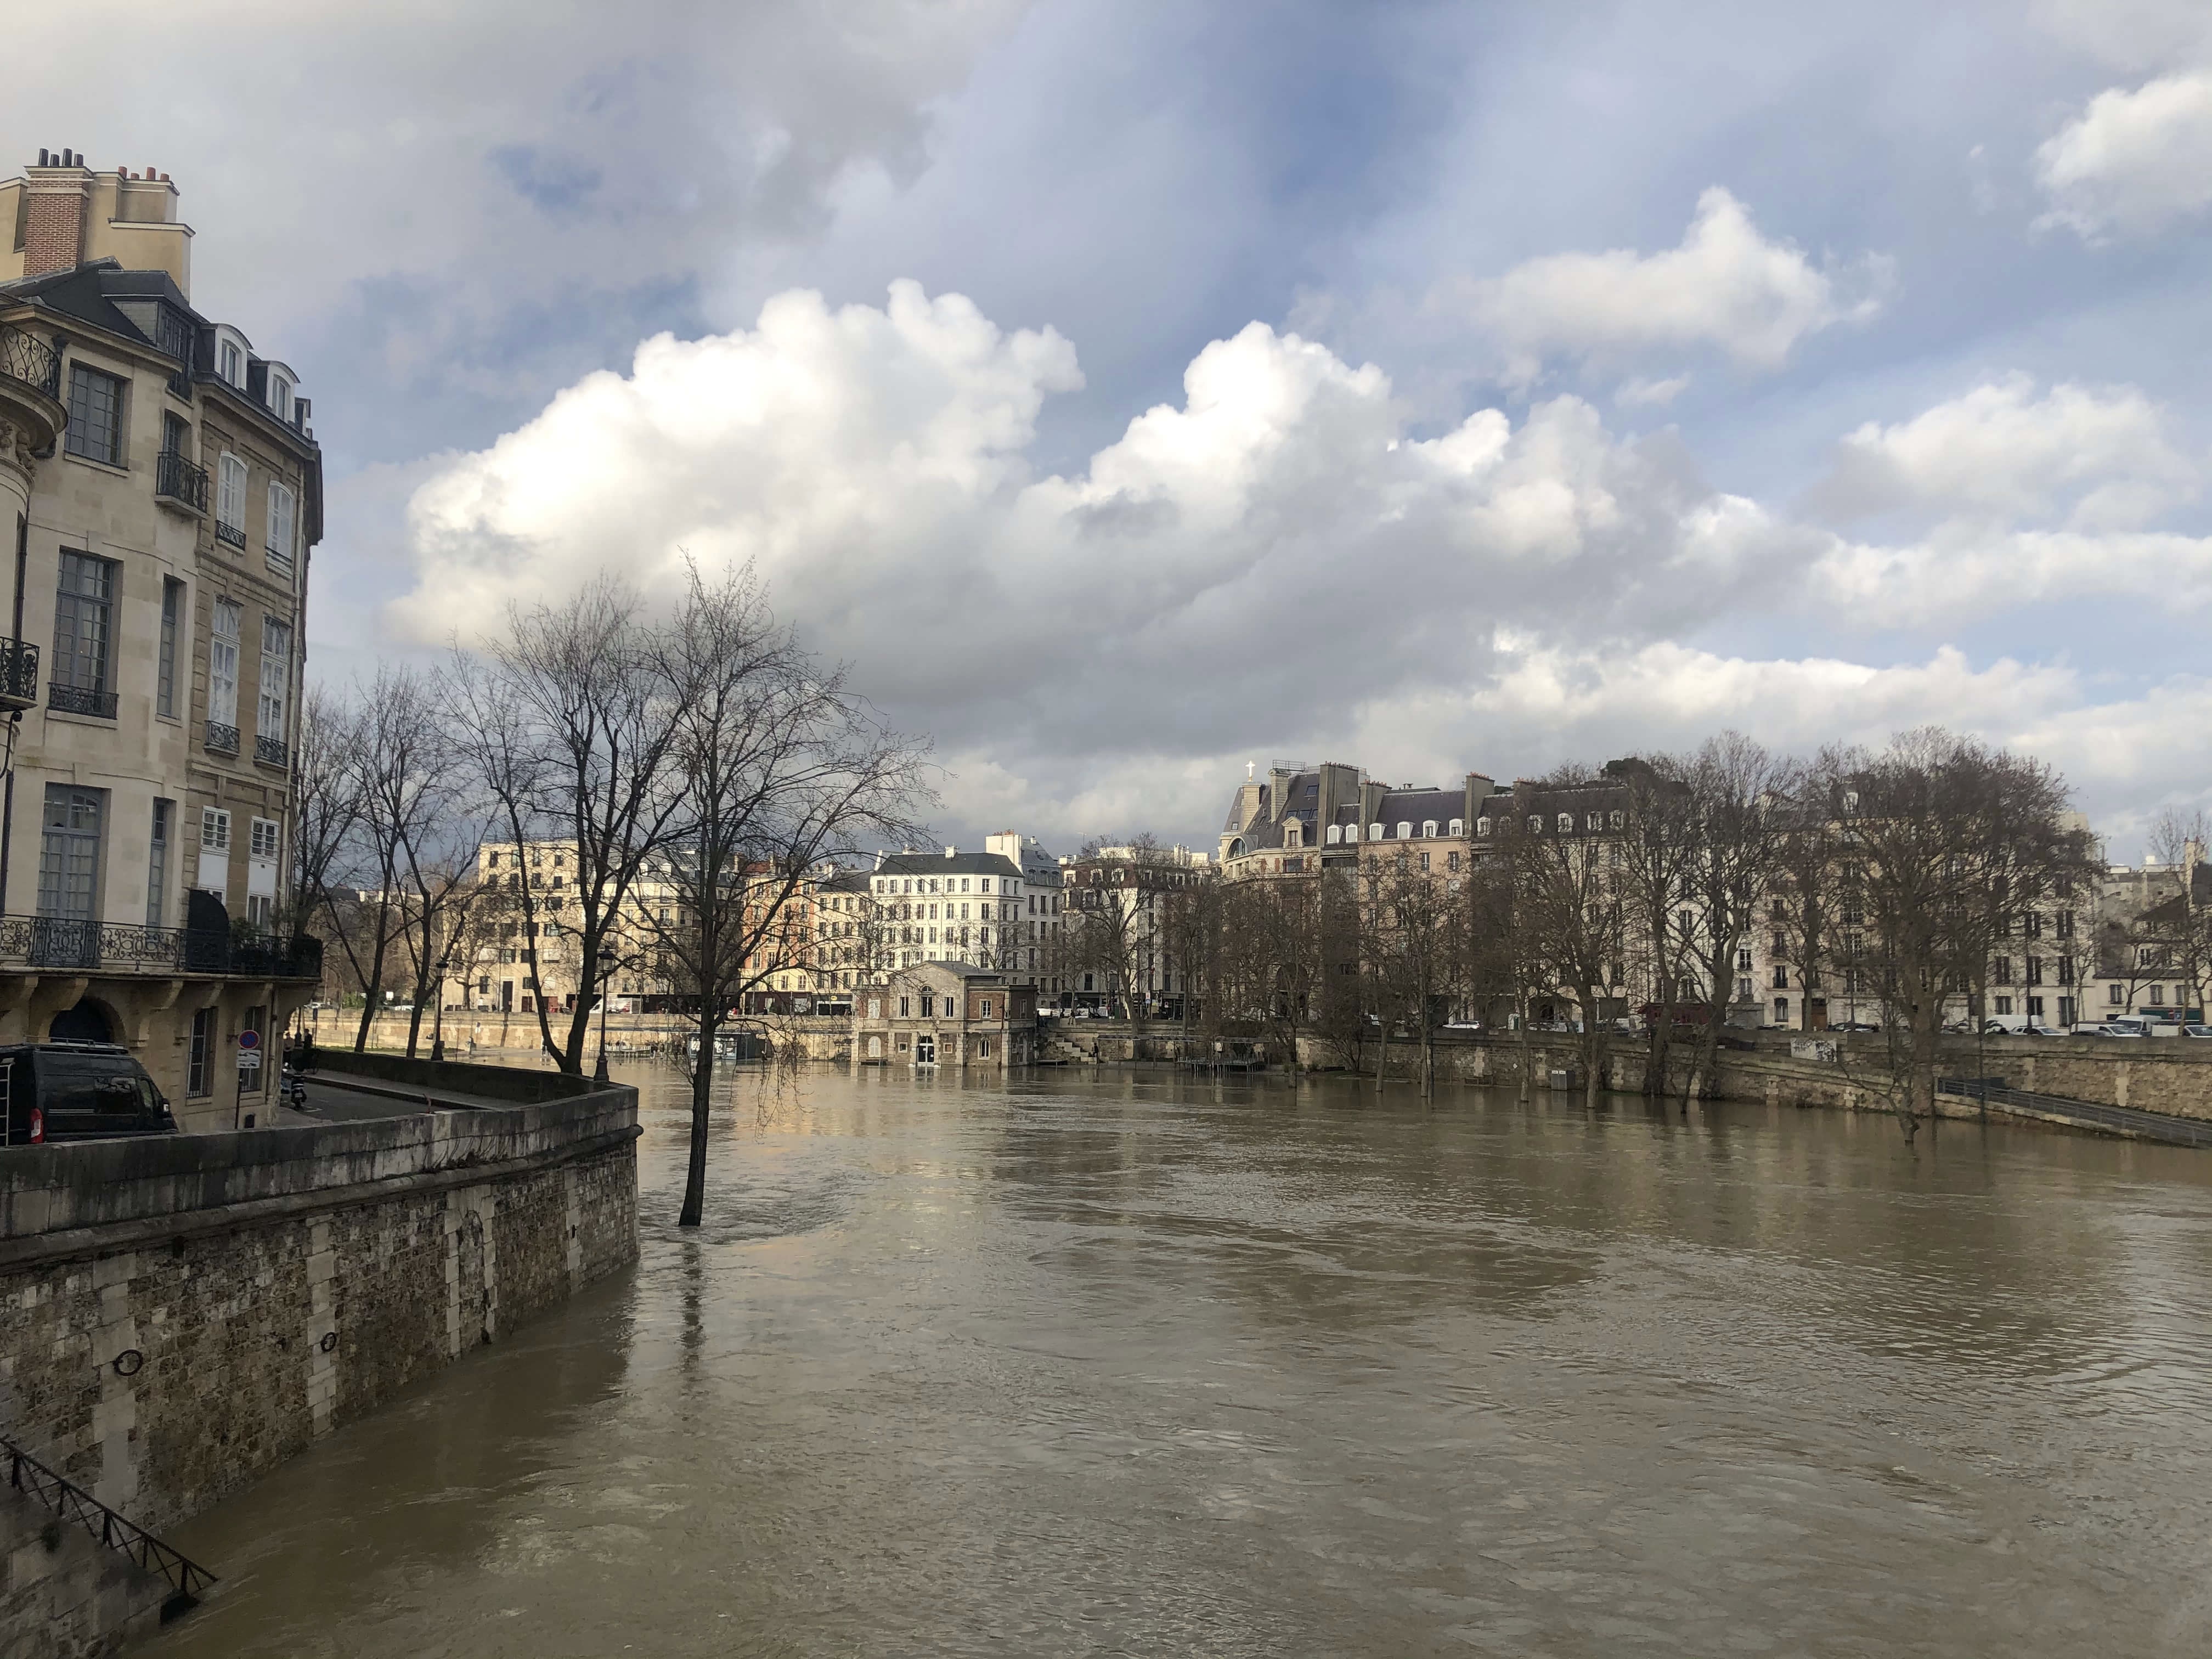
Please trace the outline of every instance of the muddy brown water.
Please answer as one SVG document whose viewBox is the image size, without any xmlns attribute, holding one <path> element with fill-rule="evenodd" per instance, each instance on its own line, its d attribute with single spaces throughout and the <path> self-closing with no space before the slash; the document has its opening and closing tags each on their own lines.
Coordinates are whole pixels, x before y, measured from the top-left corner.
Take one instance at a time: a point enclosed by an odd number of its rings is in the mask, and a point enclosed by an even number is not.
<svg viewBox="0 0 2212 1659">
<path fill-rule="evenodd" d="M 1463 1090 L 1424 1103 L 1344 1084 L 1051 1074 L 1007 1085 L 826 1069 L 739 1079 L 714 1132 L 708 1227 L 674 1229 L 684 1126 L 672 1080 L 646 1072 L 640 1266 L 463 1363 L 179 1529 L 174 1541 L 225 1576 L 216 1596 L 144 1650 L 164 1659 L 579 1659 L 605 1656 L 2194 1655 L 2212 1644 L 2212 1155 L 2008 1127 L 1948 1124 L 1911 1150 L 1885 1119 L 1723 1106 L 1682 1118 L 1619 1098 L 1601 1109 Z"/>
</svg>

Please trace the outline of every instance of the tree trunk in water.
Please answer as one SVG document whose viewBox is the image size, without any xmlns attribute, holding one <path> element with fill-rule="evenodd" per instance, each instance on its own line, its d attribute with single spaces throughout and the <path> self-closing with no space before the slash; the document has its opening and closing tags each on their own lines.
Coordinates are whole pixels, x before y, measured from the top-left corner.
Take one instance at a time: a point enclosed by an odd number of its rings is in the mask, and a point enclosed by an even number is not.
<svg viewBox="0 0 2212 1659">
<path fill-rule="evenodd" d="M 1520 1074 L 1519 1103 L 1525 1105 L 1531 1102 L 1534 1058 L 1533 1038 L 1524 1003 L 1520 1013 L 1519 1031 L 1522 1058 Z"/>
<path fill-rule="evenodd" d="M 1377 1100 L 1381 1097 L 1386 1076 L 1389 1041 L 1389 1033 L 1387 1021 L 1379 1027 L 1378 1057 L 1375 1086 Z"/>
<path fill-rule="evenodd" d="M 692 1103 L 686 1186 L 678 1222 L 680 1227 L 695 1227 L 702 1225 L 712 1085 L 715 1063 L 715 1023 L 710 1016 L 702 1018 L 699 1028 L 700 1050 L 692 1079 Z"/>
</svg>

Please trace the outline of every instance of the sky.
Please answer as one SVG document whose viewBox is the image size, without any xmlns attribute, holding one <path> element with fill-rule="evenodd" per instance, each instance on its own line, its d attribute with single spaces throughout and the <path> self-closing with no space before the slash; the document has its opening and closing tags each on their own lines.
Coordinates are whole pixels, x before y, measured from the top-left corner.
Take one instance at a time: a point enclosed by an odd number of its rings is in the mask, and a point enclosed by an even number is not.
<svg viewBox="0 0 2212 1659">
<path fill-rule="evenodd" d="M 607 569 L 665 597 L 684 562 L 755 565 L 781 611 L 897 726 L 934 742 L 945 841 L 1019 828 L 1058 850 L 1141 830 L 1209 848 L 1246 765 L 1335 759 L 1410 785 L 1686 747 L 1726 726 L 1799 752 L 1937 721 L 2051 761 L 2123 860 L 2160 809 L 2212 805 L 2212 9 L 2196 0 L 1905 3 L 1152 3 L 1151 0 L 762 0 L 747 5 L 520 3 L 221 0 L 163 9 L 87 0 L 10 22 L 24 61 L 81 62 L 86 38 L 163 41 L 14 88 L 0 126 L 23 161 L 43 146 L 172 174 L 194 231 L 194 302 L 298 371 L 326 458 L 326 536 L 313 557 L 309 672 L 339 683 L 495 632 L 511 605 L 554 601 Z"/>
</svg>

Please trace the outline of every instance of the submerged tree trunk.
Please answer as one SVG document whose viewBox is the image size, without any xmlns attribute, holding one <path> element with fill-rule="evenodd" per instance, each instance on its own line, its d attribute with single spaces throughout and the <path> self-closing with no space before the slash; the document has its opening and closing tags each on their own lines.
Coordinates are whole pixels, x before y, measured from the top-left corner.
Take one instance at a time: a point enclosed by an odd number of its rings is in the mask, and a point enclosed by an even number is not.
<svg viewBox="0 0 2212 1659">
<path fill-rule="evenodd" d="M 702 1224 L 712 1089 L 715 1068 L 719 1014 L 709 1001 L 702 1004 L 702 1013 L 698 1024 L 700 1050 L 692 1071 L 692 1097 L 686 1185 L 678 1219 L 679 1227 L 696 1227 Z"/>
</svg>

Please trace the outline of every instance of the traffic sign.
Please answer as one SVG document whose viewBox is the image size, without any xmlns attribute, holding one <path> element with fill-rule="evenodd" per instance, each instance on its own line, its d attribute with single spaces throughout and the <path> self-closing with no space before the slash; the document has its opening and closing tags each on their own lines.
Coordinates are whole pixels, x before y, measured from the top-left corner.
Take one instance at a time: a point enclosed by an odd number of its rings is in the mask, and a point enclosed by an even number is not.
<svg viewBox="0 0 2212 1659">
<path fill-rule="evenodd" d="M 244 1050 L 252 1050 L 258 1048 L 259 1037 L 257 1030 L 246 1030 L 240 1032 L 238 1037 L 239 1047 Z"/>
<path fill-rule="evenodd" d="M 257 1051 L 249 1049 L 241 1052 L 238 1058 L 239 1069 L 248 1071 L 258 1069 L 262 1066 L 262 1055 Z"/>
</svg>

